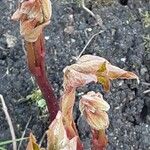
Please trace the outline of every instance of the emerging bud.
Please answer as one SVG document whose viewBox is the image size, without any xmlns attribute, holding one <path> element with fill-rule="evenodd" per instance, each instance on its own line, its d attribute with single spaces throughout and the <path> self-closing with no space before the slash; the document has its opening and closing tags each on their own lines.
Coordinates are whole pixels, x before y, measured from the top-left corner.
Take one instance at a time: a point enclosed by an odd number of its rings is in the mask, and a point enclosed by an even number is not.
<svg viewBox="0 0 150 150">
<path fill-rule="evenodd" d="M 84 116 L 86 119 L 86 120 L 91 127 L 93 129 L 97 130 L 106 129 L 108 127 L 109 123 L 109 119 L 107 114 L 106 111 L 108 111 L 110 107 L 108 103 L 105 101 L 103 99 L 102 95 L 100 93 L 96 93 L 92 91 L 90 92 L 89 92 L 85 95 L 83 95 L 81 99 L 79 104 L 79 108 L 81 112 Z"/>
<path fill-rule="evenodd" d="M 22 36 L 23 36 L 26 41 L 31 42 L 35 42 L 38 38 L 41 33 L 42 33 L 42 29 L 47 25 L 49 24 L 52 12 L 51 4 L 50 0 L 24 0 L 20 5 L 20 6 L 13 15 L 12 18 L 14 20 L 20 20 L 20 32 Z"/>
<path fill-rule="evenodd" d="M 47 132 L 48 140 L 48 150 L 76 150 L 77 142 L 77 137 L 75 137 L 70 140 L 67 137 L 66 131 L 63 124 L 62 119 L 62 115 L 60 111 L 59 111 L 55 119 L 54 120 L 51 124 Z"/>
</svg>

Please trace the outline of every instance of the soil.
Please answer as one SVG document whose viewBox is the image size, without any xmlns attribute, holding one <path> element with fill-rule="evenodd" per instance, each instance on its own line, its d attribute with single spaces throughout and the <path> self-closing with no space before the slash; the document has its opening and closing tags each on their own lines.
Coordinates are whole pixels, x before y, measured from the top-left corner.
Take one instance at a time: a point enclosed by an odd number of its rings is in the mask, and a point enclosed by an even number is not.
<svg viewBox="0 0 150 150">
<path fill-rule="evenodd" d="M 96 0 L 86 2 L 87 7 L 96 14 L 101 16 L 105 30 L 104 32 L 95 36 L 84 52 L 84 54 L 91 54 L 100 56 L 106 58 L 113 64 L 127 70 L 135 72 L 140 78 L 140 84 L 138 85 L 136 81 L 126 80 L 116 80 L 112 82 L 110 93 L 105 93 L 102 89 L 100 85 L 90 85 L 78 90 L 77 99 L 74 110 L 74 116 L 82 141 L 84 142 L 85 150 L 90 150 L 90 137 L 88 125 L 80 115 L 78 108 L 78 100 L 81 94 L 91 90 L 103 92 L 104 97 L 111 107 L 109 111 L 110 125 L 107 131 L 109 141 L 107 150 L 150 150 L 150 92 L 144 92 L 150 89 L 150 47 L 149 40 L 150 22 L 149 24 L 150 18 L 143 15 L 150 10 L 149 0 L 128 0 L 128 5 L 122 5 L 116 0 L 114 0 L 112 4 L 106 5 L 102 5 Z M 19 34 L 19 24 L 10 20 L 12 14 L 16 9 L 16 1 L 12 0 L 0 0 L 0 12 L 1 16 L 0 25 L 0 94 L 3 95 L 10 114 L 17 138 L 20 138 L 30 117 L 31 117 L 31 120 L 28 127 L 27 126 L 25 137 L 28 136 L 30 131 L 32 131 L 39 142 L 46 129 L 48 128 L 49 124 L 48 116 L 45 117 L 41 111 L 35 103 L 30 101 L 26 101 L 26 97 L 37 87 L 32 81 L 31 75 L 27 67 L 26 61 L 26 57 L 22 42 L 22 39 Z M 45 30 L 45 34 L 47 54 L 46 56 L 48 76 L 54 87 L 55 93 L 58 97 L 61 95 L 62 90 L 63 68 L 68 65 L 72 64 L 80 53 L 90 38 L 95 34 L 103 30 L 97 23 L 94 18 L 82 9 L 77 2 L 58 1 L 52 0 L 53 8 L 53 14 L 51 23 Z M 3 111 L 0 106 L 0 141 L 10 140 L 11 136 L 9 128 Z M 25 149 L 26 142 L 23 142 L 21 150 Z M 12 145 L 5 146 L 8 150 L 12 150 Z"/>
</svg>

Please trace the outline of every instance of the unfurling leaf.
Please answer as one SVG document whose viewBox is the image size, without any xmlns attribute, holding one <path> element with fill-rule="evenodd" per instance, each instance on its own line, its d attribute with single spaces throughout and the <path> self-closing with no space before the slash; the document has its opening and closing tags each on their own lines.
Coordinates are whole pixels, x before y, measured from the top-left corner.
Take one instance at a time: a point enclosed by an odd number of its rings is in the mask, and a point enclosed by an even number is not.
<svg viewBox="0 0 150 150">
<path fill-rule="evenodd" d="M 59 111 L 56 117 L 52 123 L 51 124 L 47 132 L 48 142 L 48 146 L 47 150 L 76 150 L 77 142 L 77 137 L 75 137 L 70 140 L 68 139 L 65 128 L 64 127 L 62 120 L 62 115 L 60 111 Z"/>
<path fill-rule="evenodd" d="M 106 129 L 108 127 L 109 123 L 109 119 L 107 114 L 106 111 L 108 111 L 110 107 L 108 103 L 105 101 L 103 99 L 102 95 L 100 93 L 96 93 L 92 91 L 93 92 L 89 92 L 85 95 L 83 95 L 80 101 L 79 108 L 81 112 L 84 116 L 86 119 L 86 120 L 91 127 L 93 129 L 97 130 Z"/>
<path fill-rule="evenodd" d="M 97 77 L 93 74 L 85 74 L 81 72 L 79 72 L 73 69 L 72 66 L 69 66 L 65 68 L 64 71 L 64 83 L 63 85 L 65 90 L 69 91 L 69 89 L 74 88 L 80 87 L 85 85 L 91 82 L 97 82 Z"/>
<path fill-rule="evenodd" d="M 73 120 L 73 115 L 72 117 L 74 103 L 75 101 L 75 89 L 73 88 L 68 91 L 64 92 L 63 97 L 62 95 L 61 107 L 60 105 L 63 116 L 63 119 L 64 125 L 69 124 L 69 126 L 72 124 Z"/>
<path fill-rule="evenodd" d="M 85 95 L 83 95 L 81 99 L 79 104 L 79 108 L 82 114 L 85 118 L 88 123 L 91 127 L 92 131 L 92 150 L 103 150 L 106 148 L 107 142 L 108 141 L 105 133 L 105 129 L 108 128 L 109 124 L 109 119 L 107 114 L 106 111 L 108 111 L 110 107 L 108 103 L 105 101 L 104 101 L 103 97 L 100 93 L 96 93 L 92 91 L 90 92 L 89 92 Z"/>
<path fill-rule="evenodd" d="M 30 135 L 29 140 L 26 150 L 40 150 L 40 148 L 36 142 L 36 140 L 33 134 L 31 132 Z"/>
<path fill-rule="evenodd" d="M 110 80 L 117 79 L 137 79 L 139 82 L 139 80 L 138 76 L 131 72 L 127 71 L 124 70 L 112 65 L 105 59 L 101 57 L 89 55 L 84 55 L 74 64 L 65 68 L 64 71 L 64 88 L 66 89 L 72 87 L 76 88 L 82 86 L 83 86 L 91 82 L 97 82 L 97 81 L 103 85 L 105 91 L 109 91 L 110 89 Z"/>
<path fill-rule="evenodd" d="M 35 42 L 38 38 L 42 32 L 42 29 L 49 24 L 51 16 L 52 11 L 51 4 L 50 0 L 24 0 L 20 5 L 20 6 L 13 15 L 12 18 L 14 20 L 20 20 L 20 32 L 22 36 L 23 36 L 26 41 L 31 42 Z"/>
</svg>

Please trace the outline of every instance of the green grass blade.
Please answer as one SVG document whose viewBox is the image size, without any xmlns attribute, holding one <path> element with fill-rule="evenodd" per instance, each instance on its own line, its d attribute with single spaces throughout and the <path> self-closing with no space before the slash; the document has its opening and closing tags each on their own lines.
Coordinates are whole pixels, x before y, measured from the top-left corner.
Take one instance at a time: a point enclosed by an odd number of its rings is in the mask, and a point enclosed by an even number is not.
<svg viewBox="0 0 150 150">
<path fill-rule="evenodd" d="M 5 148 L 1 147 L 0 146 L 0 150 L 7 150 Z"/>
<path fill-rule="evenodd" d="M 0 141 L 0 146 L 7 145 L 7 144 L 11 144 L 13 141 L 14 140 L 9 140 L 5 141 Z M 16 139 L 15 141 L 18 142 L 19 141 L 28 139 L 28 137 L 24 138 Z M 1 150 L 1 146 L 0 149 Z"/>
</svg>

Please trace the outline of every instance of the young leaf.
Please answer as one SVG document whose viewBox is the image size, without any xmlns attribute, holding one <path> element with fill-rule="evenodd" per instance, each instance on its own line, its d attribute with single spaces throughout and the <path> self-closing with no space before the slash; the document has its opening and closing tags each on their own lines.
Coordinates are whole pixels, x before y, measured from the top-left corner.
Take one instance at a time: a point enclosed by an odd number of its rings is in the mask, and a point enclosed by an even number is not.
<svg viewBox="0 0 150 150">
<path fill-rule="evenodd" d="M 20 5 L 20 6 L 13 15 L 12 18 L 14 20 L 20 20 L 20 32 L 22 36 L 23 36 L 26 41 L 31 42 L 35 42 L 38 38 L 42 32 L 42 29 L 49 24 L 51 16 L 52 11 L 51 4 L 50 0 L 24 0 Z"/>
<path fill-rule="evenodd" d="M 36 140 L 33 134 L 31 132 L 30 135 L 29 140 L 26 150 L 40 150 L 40 148 L 36 142 Z"/>
<path fill-rule="evenodd" d="M 73 66 L 69 66 L 65 68 L 64 71 L 64 83 L 63 85 L 65 90 L 69 91 L 69 89 L 74 88 L 80 87 L 85 85 L 91 82 L 97 82 L 97 77 L 93 74 L 85 74 L 81 72 L 74 70 L 75 69 L 71 67 Z"/>
<path fill-rule="evenodd" d="M 77 142 L 77 137 L 75 137 L 70 140 L 68 139 L 65 128 L 64 127 L 62 120 L 62 115 L 60 111 L 59 111 L 56 117 L 51 124 L 47 132 L 48 142 L 48 148 L 46 149 L 51 150 L 76 150 Z"/>
<path fill-rule="evenodd" d="M 104 88 L 104 89 L 107 93 L 110 89 L 110 80 L 119 79 L 137 79 L 138 83 L 139 81 L 139 80 L 138 76 L 131 72 L 127 71 L 124 70 L 119 68 L 119 67 L 114 66 L 109 63 L 103 62 L 105 63 L 101 66 L 99 68 L 97 71 L 96 75 L 97 75 L 98 82 L 102 84 Z"/>
<path fill-rule="evenodd" d="M 105 59 L 101 57 L 89 55 L 84 55 L 74 64 L 65 68 L 64 71 L 65 76 L 64 79 L 65 80 L 64 85 L 65 89 L 67 86 L 68 88 L 71 86 L 75 88 L 82 86 L 83 86 L 88 83 L 93 82 L 91 81 L 97 82 L 97 81 L 103 85 L 105 91 L 109 91 L 110 89 L 110 80 L 117 79 L 137 79 L 139 82 L 139 80 L 138 76 L 131 72 L 127 71 L 124 70 L 112 65 Z"/>
<path fill-rule="evenodd" d="M 84 116 L 86 119 L 86 120 L 93 130 L 94 129 L 98 130 L 102 129 L 106 129 L 108 127 L 109 123 L 108 115 L 107 115 L 106 111 L 108 111 L 110 107 L 108 103 L 105 101 L 103 99 L 102 95 L 100 93 L 96 93 L 92 91 L 93 92 L 89 92 L 85 95 L 83 95 L 81 99 L 79 104 L 79 108 L 81 112 Z"/>
<path fill-rule="evenodd" d="M 96 93 L 92 91 L 93 92 L 89 92 L 85 95 L 83 95 L 81 99 L 79 104 L 79 108 L 81 112 L 84 116 L 86 119 L 86 120 L 91 127 L 92 129 L 92 150 L 103 150 L 106 148 L 107 142 L 107 138 L 105 134 L 105 129 L 108 128 L 109 123 L 109 119 L 107 114 L 106 111 L 108 111 L 110 107 L 108 103 L 107 102 L 103 100 L 103 96 L 99 93 Z"/>
</svg>

